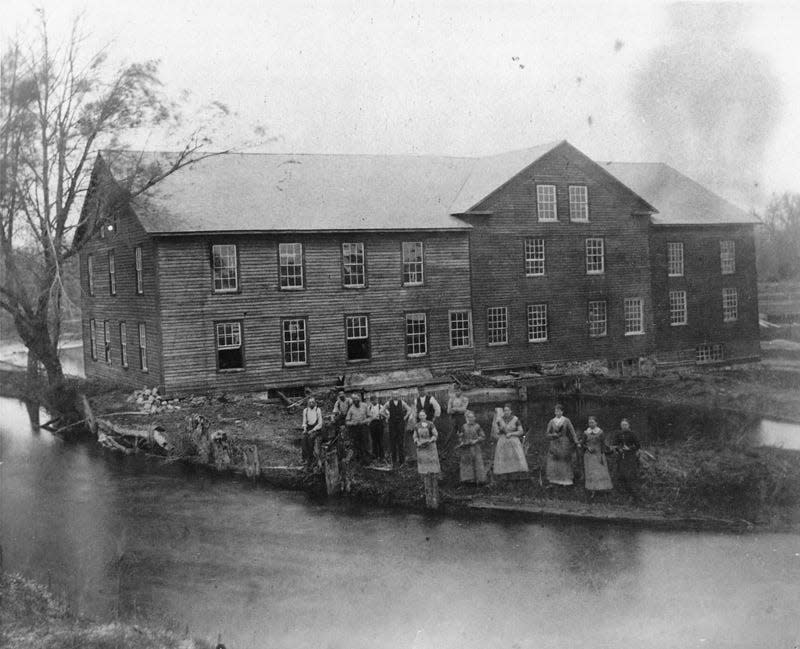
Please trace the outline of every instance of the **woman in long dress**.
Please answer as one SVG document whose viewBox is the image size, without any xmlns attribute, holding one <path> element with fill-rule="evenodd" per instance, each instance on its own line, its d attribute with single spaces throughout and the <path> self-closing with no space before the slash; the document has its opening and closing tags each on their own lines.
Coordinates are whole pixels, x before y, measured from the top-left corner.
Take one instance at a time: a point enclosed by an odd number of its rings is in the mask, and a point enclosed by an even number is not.
<svg viewBox="0 0 800 649">
<path fill-rule="evenodd" d="M 558 403 L 553 410 L 555 415 L 548 423 L 545 436 L 548 440 L 548 451 L 546 463 L 546 476 L 548 483 L 565 486 L 572 486 L 574 478 L 574 458 L 578 442 L 577 436 L 570 420 L 563 415 L 563 407 Z"/>
<path fill-rule="evenodd" d="M 426 507 L 434 509 L 438 507 L 438 476 L 441 471 L 437 446 L 438 433 L 433 423 L 427 420 L 427 414 L 423 409 L 417 413 L 418 419 L 413 431 L 413 440 L 416 447 L 417 461 L 417 471 L 422 476 L 425 489 Z"/>
<path fill-rule="evenodd" d="M 584 451 L 583 460 L 584 465 L 585 489 L 590 493 L 590 497 L 594 498 L 596 491 L 610 491 L 612 487 L 606 456 L 609 449 L 606 443 L 604 434 L 597 424 L 597 419 L 591 415 L 588 419 L 588 426 L 581 436 L 581 445 Z"/>
<path fill-rule="evenodd" d="M 622 419 L 620 423 L 620 431 L 615 435 L 613 449 L 617 455 L 616 470 L 616 479 L 619 487 L 626 491 L 635 503 L 639 501 L 639 457 L 640 443 L 638 437 L 631 429 L 628 419 Z"/>
<path fill-rule="evenodd" d="M 506 404 L 501 415 L 495 419 L 493 426 L 493 435 L 497 440 L 493 463 L 493 472 L 495 476 L 502 476 L 506 478 L 526 478 L 529 470 L 521 440 L 524 431 L 518 418 L 512 413 L 510 405 Z"/>
<path fill-rule="evenodd" d="M 458 432 L 459 440 L 460 464 L 460 482 L 474 482 L 476 485 L 486 483 L 486 472 L 481 444 L 485 439 L 485 435 L 480 425 L 476 421 L 475 414 L 468 410 L 466 414 L 466 420 Z"/>
</svg>

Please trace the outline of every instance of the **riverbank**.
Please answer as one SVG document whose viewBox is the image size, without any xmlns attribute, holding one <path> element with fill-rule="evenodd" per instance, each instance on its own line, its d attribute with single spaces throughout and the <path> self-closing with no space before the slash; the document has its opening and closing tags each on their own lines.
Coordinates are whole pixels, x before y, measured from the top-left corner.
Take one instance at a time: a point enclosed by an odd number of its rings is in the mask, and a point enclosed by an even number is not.
<svg viewBox="0 0 800 649">
<path fill-rule="evenodd" d="M 214 644 L 171 631 L 142 624 L 111 622 L 100 623 L 86 618 L 72 616 L 64 603 L 45 586 L 27 579 L 19 575 L 0 573 L 0 646 L 18 649 L 60 649 L 66 647 L 103 649 L 212 649 Z"/>
</svg>

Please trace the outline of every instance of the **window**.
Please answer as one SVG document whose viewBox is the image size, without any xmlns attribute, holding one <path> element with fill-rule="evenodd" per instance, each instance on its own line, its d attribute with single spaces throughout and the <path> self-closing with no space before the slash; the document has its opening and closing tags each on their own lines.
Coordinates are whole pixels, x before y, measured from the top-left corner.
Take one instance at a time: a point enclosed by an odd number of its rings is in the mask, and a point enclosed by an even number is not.
<svg viewBox="0 0 800 649">
<path fill-rule="evenodd" d="M 136 294 L 143 294 L 143 283 L 142 260 L 142 247 L 135 247 L 135 260 L 136 282 Z"/>
<path fill-rule="evenodd" d="M 461 311 L 449 311 L 450 331 L 450 345 L 451 349 L 468 348 L 472 346 L 472 334 L 471 311 L 467 310 Z"/>
<path fill-rule="evenodd" d="M 684 248 L 682 242 L 668 242 L 667 247 L 667 256 L 668 276 L 672 277 L 683 276 L 684 274 Z"/>
<path fill-rule="evenodd" d="M 128 368 L 127 342 L 127 331 L 125 322 L 120 322 L 119 326 L 120 342 L 121 363 L 123 368 Z"/>
<path fill-rule="evenodd" d="M 735 242 L 730 240 L 720 241 L 720 252 L 721 270 L 722 274 L 731 274 L 735 273 Z"/>
<path fill-rule="evenodd" d="M 533 304 L 527 306 L 527 320 L 528 342 L 542 342 L 547 341 L 548 337 L 547 314 L 547 304 Z"/>
<path fill-rule="evenodd" d="M 147 355 L 147 348 L 146 323 L 139 323 L 138 328 L 139 358 L 141 371 L 148 372 Z"/>
<path fill-rule="evenodd" d="M 722 288 L 723 310 L 723 322 L 735 322 L 738 318 L 738 290 L 735 288 Z"/>
<path fill-rule="evenodd" d="M 103 323 L 104 353 L 104 359 L 107 364 L 111 364 L 112 361 L 111 356 L 111 345 L 110 330 L 109 321 L 105 320 Z"/>
<path fill-rule="evenodd" d="M 282 321 L 283 360 L 285 365 L 290 366 L 303 365 L 307 364 L 307 328 L 305 319 L 287 319 Z"/>
<path fill-rule="evenodd" d="M 695 348 L 695 359 L 697 363 L 705 363 L 709 362 L 720 361 L 724 359 L 724 349 L 722 344 L 701 344 Z"/>
<path fill-rule="evenodd" d="M 402 281 L 403 285 L 419 285 L 423 284 L 423 242 L 402 242 Z"/>
<path fill-rule="evenodd" d="M 426 317 L 426 313 L 408 313 L 406 316 L 406 354 L 411 357 L 427 355 L 427 338 Z"/>
<path fill-rule="evenodd" d="M 569 186 L 569 195 L 570 221 L 589 221 L 588 206 L 588 194 L 586 186 Z"/>
<path fill-rule="evenodd" d="M 590 337 L 602 337 L 607 335 L 607 314 L 606 301 L 589 301 L 588 306 L 588 328 Z"/>
<path fill-rule="evenodd" d="M 537 212 L 539 221 L 557 221 L 556 189 L 555 185 L 537 185 Z"/>
<path fill-rule="evenodd" d="M 625 335 L 636 335 L 644 333 L 643 322 L 643 302 L 642 298 L 625 298 L 624 303 L 624 313 Z"/>
<path fill-rule="evenodd" d="M 222 245 L 212 245 L 212 252 L 213 282 L 213 288 L 214 292 L 236 292 L 238 288 L 237 246 L 233 244 L 226 244 Z"/>
<path fill-rule="evenodd" d="M 525 272 L 526 276 L 541 276 L 545 274 L 545 244 L 544 239 L 525 239 Z"/>
<path fill-rule="evenodd" d="M 92 360 L 97 360 L 97 338 L 96 323 L 95 319 L 90 319 L 89 323 L 90 329 L 90 344 L 91 356 Z"/>
<path fill-rule="evenodd" d="M 342 243 L 342 249 L 343 271 L 343 285 L 347 288 L 359 288 L 365 286 L 365 266 L 364 243 Z"/>
<path fill-rule="evenodd" d="M 89 254 L 87 257 L 87 278 L 89 295 L 94 297 L 94 272 L 93 255 Z"/>
<path fill-rule="evenodd" d="M 600 274 L 604 273 L 604 240 L 601 238 L 587 238 L 585 242 L 586 250 L 586 270 L 587 274 Z"/>
<path fill-rule="evenodd" d="M 670 326 L 679 326 L 687 324 L 687 299 L 685 290 L 669 291 L 669 300 L 670 322 Z"/>
<path fill-rule="evenodd" d="M 219 371 L 239 370 L 244 368 L 244 359 L 243 352 L 241 323 L 237 321 L 231 322 L 219 322 L 215 324 L 216 334 L 217 358 L 217 367 Z"/>
<path fill-rule="evenodd" d="M 281 289 L 300 289 L 304 287 L 303 256 L 302 243 L 279 243 L 279 284 Z"/>
<path fill-rule="evenodd" d="M 116 295 L 116 282 L 115 259 L 115 254 L 113 250 L 108 252 L 108 262 L 109 284 L 109 292 L 111 296 Z"/>
<path fill-rule="evenodd" d="M 507 307 L 502 306 L 498 307 L 489 307 L 487 310 L 487 341 L 488 345 L 503 345 L 508 343 L 507 333 L 508 317 Z"/>
<path fill-rule="evenodd" d="M 346 316 L 345 320 L 347 360 L 365 360 L 370 358 L 371 354 L 369 332 L 369 318 L 365 315 L 357 315 L 353 316 Z"/>
</svg>

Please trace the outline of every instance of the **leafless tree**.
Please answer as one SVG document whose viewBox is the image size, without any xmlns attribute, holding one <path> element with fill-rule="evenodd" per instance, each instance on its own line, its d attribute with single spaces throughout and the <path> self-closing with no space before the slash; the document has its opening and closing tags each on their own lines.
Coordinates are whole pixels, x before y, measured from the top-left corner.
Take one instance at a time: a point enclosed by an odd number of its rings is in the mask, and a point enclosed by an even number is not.
<svg viewBox="0 0 800 649">
<path fill-rule="evenodd" d="M 758 249 L 759 277 L 764 280 L 779 281 L 800 279 L 800 194 L 788 192 L 773 196 L 763 215 L 758 234 Z"/>
</svg>

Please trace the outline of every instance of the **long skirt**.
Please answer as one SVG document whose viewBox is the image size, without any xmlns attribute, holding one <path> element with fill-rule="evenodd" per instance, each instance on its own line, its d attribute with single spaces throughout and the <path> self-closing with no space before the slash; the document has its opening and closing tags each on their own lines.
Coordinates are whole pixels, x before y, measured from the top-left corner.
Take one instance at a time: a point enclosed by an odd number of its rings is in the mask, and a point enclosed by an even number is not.
<svg viewBox="0 0 800 649">
<path fill-rule="evenodd" d="M 585 477 L 585 489 L 591 491 L 606 491 L 612 489 L 612 484 L 605 455 L 600 451 L 593 453 L 585 452 L 583 458 Z"/>
<path fill-rule="evenodd" d="M 550 441 L 546 465 L 546 476 L 549 483 L 558 485 L 569 486 L 573 484 L 574 477 L 573 454 L 573 446 L 567 437 L 560 437 Z"/>
<path fill-rule="evenodd" d="M 475 444 L 460 449 L 460 482 L 471 482 L 482 483 L 486 482 L 486 470 L 484 464 L 482 449 L 479 445 Z"/>
<path fill-rule="evenodd" d="M 436 441 L 425 446 L 417 447 L 417 469 L 419 474 L 427 474 L 432 473 L 437 474 L 441 472 Z"/>
<path fill-rule="evenodd" d="M 497 442 L 494 455 L 493 466 L 493 474 L 498 475 L 521 472 L 527 473 L 529 469 L 523 448 L 519 438 L 514 436 L 501 435 Z"/>
</svg>

